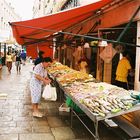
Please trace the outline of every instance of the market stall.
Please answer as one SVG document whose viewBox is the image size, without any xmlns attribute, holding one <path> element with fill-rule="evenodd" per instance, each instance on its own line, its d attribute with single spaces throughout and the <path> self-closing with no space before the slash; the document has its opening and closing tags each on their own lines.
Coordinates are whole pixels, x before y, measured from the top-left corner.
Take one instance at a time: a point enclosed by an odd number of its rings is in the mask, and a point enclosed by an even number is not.
<svg viewBox="0 0 140 140">
<path fill-rule="evenodd" d="M 129 91 L 113 85 L 98 81 L 90 75 L 72 69 L 68 67 L 57 62 L 56 62 L 48 69 L 49 73 L 57 82 L 58 83 L 60 88 L 64 91 L 64 94 L 71 98 L 74 103 L 94 122 L 95 126 L 95 134 L 90 131 L 93 136 L 97 140 L 99 139 L 98 128 L 98 122 L 106 119 L 111 118 L 125 114 L 135 111 L 140 109 L 139 98 L 138 98 L 139 93 L 135 91 Z M 78 118 L 81 122 L 82 121 L 76 112 L 72 107 L 72 111 L 71 112 L 75 114 Z M 72 113 L 71 116 L 72 117 Z M 72 118 L 71 119 L 72 122 Z"/>
</svg>

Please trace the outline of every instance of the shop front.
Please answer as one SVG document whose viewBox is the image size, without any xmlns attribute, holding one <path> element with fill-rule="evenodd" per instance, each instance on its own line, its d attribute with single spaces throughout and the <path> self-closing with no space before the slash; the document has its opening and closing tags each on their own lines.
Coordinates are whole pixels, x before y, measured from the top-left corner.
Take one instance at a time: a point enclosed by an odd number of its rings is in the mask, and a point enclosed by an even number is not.
<svg viewBox="0 0 140 140">
<path fill-rule="evenodd" d="M 113 53 L 112 60 L 110 63 L 106 63 L 100 58 L 99 54 L 103 51 L 105 47 L 100 47 L 96 45 L 95 44 L 93 49 L 96 54 L 95 56 L 94 54 L 94 60 L 97 61 L 97 65 L 95 66 L 95 63 L 91 63 L 96 67 L 96 70 L 92 73 L 96 73 L 96 79 L 110 83 L 114 84 L 115 82 L 115 74 L 117 65 L 120 58 L 120 51 L 121 53 L 125 47 L 130 53 L 131 62 L 132 68 L 136 75 L 132 77 L 128 77 L 130 89 L 134 89 L 139 90 L 139 82 L 137 77 L 139 77 L 139 62 L 138 60 L 139 56 L 137 52 L 139 49 L 138 44 L 139 46 L 139 22 L 140 18 L 139 13 L 140 13 L 140 9 L 139 7 L 140 3 L 138 0 L 128 1 L 130 0 L 126 0 L 124 1 L 113 1 L 111 4 L 104 7 L 99 10 L 101 11 L 96 11 L 96 14 L 71 27 L 70 27 L 65 30 L 66 32 L 70 32 L 74 34 L 82 34 L 86 36 L 95 37 L 95 39 L 90 40 L 85 37 L 84 40 L 87 41 L 87 39 L 90 45 L 93 41 L 96 41 L 96 37 L 112 40 L 113 47 L 116 51 L 115 56 Z M 70 35 L 65 35 L 64 39 L 66 40 L 70 40 L 75 39 Z M 93 62 L 93 59 L 91 59 L 91 62 Z M 121 42 L 123 43 L 118 43 Z M 96 52 L 95 50 L 96 47 Z"/>
<path fill-rule="evenodd" d="M 70 48 L 72 50 L 67 52 L 69 52 L 71 57 L 68 58 L 71 62 L 75 61 L 75 60 L 72 54 L 77 50 L 76 46 L 83 46 L 83 51 L 84 49 L 85 51 L 83 42 L 87 42 L 90 44 L 90 48 L 92 51 L 91 55 L 92 54 L 89 58 L 92 65 L 92 67 L 90 64 L 91 71 L 95 78 L 96 75 L 96 79 L 109 83 L 115 84 L 116 69 L 118 64 L 118 62 L 120 59 L 120 52 L 121 52 L 125 49 L 127 49 L 130 55 L 130 61 L 134 74 L 135 75 L 128 76 L 128 80 L 129 90 L 134 89 L 138 91 L 140 90 L 140 85 L 139 80 L 140 80 L 139 76 L 140 72 L 140 54 L 139 50 L 140 51 L 139 47 L 140 43 L 140 35 L 139 31 L 140 25 L 139 21 L 140 19 L 140 2 L 137 0 L 131 1 L 125 0 L 127 1 L 120 1 L 116 3 L 115 4 L 115 0 L 113 5 L 104 9 L 103 13 L 100 14 L 95 16 L 90 17 L 80 23 L 66 29 L 65 32 L 69 32 L 75 34 L 85 35 L 85 38 L 82 36 L 76 38 L 71 35 L 65 35 L 64 37 L 64 41 L 66 42 L 70 42 L 73 44 L 71 45 L 67 45 L 67 49 L 66 50 Z M 98 46 L 96 42 L 96 37 L 102 37 L 105 39 L 112 40 L 113 48 L 116 50 L 115 54 L 111 53 L 112 56 L 111 61 L 106 63 L 100 56 L 105 49 L 105 47 L 103 46 Z M 139 127 L 139 111 L 138 111 L 122 116 L 127 120 L 128 120 L 136 126 Z M 64 49 L 65 48 L 59 46 L 58 45 L 58 49 L 61 54 L 61 48 L 63 51 Z M 91 41 L 89 37 L 87 40 L 86 36 L 95 37 L 95 39 L 91 39 Z M 75 65 L 71 63 L 71 67 L 76 69 Z M 95 22 L 100 20 L 100 24 L 95 24 Z M 62 58 L 62 54 L 60 59 L 67 58 L 66 56 Z M 118 43 L 113 40 L 115 40 L 119 42 L 124 42 L 122 43 Z M 110 52 L 106 51 L 105 55 L 109 53 Z M 124 30 L 125 30 L 124 34 L 122 35 L 121 35 Z M 64 64 L 63 62 L 61 61 Z"/>
</svg>

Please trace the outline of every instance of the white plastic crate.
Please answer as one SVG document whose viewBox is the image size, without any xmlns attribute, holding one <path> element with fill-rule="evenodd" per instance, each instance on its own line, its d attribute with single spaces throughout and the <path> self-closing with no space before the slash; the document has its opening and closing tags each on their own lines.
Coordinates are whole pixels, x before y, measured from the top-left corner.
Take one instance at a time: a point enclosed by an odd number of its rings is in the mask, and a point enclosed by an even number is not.
<svg viewBox="0 0 140 140">
<path fill-rule="evenodd" d="M 67 106 L 66 103 L 63 103 L 59 108 L 59 115 L 66 116 L 68 116 L 70 113 L 70 107 Z"/>
<path fill-rule="evenodd" d="M 70 107 L 67 106 L 66 103 L 64 103 L 59 107 L 59 111 L 64 112 L 70 112 Z"/>
</svg>

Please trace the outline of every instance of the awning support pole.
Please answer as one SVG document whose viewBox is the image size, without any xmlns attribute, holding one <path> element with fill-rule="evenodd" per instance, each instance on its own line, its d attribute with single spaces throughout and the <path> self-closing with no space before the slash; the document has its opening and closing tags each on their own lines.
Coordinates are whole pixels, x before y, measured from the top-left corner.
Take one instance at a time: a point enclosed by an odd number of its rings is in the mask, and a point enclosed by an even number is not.
<svg viewBox="0 0 140 140">
<path fill-rule="evenodd" d="M 95 30 L 96 27 L 101 24 L 101 20 L 98 21 L 97 20 L 88 32 L 87 34 Z"/>
<path fill-rule="evenodd" d="M 117 41 L 121 41 L 121 40 L 123 36 L 126 32 L 129 27 L 133 21 L 133 20 L 139 11 L 140 9 L 140 5 L 134 14 L 131 18 L 129 22 L 121 33 L 117 40 Z"/>
</svg>

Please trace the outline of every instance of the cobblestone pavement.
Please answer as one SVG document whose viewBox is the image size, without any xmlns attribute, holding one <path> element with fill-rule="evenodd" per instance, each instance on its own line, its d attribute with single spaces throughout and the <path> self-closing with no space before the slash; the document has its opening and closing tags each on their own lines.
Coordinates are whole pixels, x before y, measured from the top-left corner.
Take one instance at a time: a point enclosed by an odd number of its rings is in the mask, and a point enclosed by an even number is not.
<svg viewBox="0 0 140 140">
<path fill-rule="evenodd" d="M 4 65 L 3 68 L 2 73 L 0 81 L 0 140 L 89 140 L 89 139 L 93 140 L 93 138 L 87 131 L 80 122 L 76 119 L 74 119 L 74 122 L 73 129 L 70 128 L 70 124 L 69 117 L 65 116 L 66 117 L 59 116 L 58 107 L 59 107 L 61 103 L 59 102 L 47 102 L 43 100 L 42 101 L 40 105 L 40 110 L 46 115 L 42 118 L 36 118 L 32 117 L 32 108 L 30 100 L 30 95 L 28 83 L 29 83 L 30 76 L 30 72 L 32 69 L 32 65 L 27 63 L 25 66 L 22 66 L 21 74 L 16 74 L 16 72 L 14 64 L 13 63 L 13 68 L 11 74 L 9 75 L 6 67 Z M 110 131 L 106 131 L 108 132 L 103 132 L 103 135 L 102 140 L 120 140 L 113 134 L 110 135 Z"/>
</svg>

